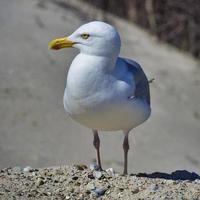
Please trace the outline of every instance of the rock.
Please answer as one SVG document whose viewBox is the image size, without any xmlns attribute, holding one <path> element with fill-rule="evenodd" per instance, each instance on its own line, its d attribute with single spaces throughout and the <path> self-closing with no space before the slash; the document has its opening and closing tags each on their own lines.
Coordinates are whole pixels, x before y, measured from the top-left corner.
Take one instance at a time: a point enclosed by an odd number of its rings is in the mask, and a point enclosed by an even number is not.
<svg viewBox="0 0 200 200">
<path fill-rule="evenodd" d="M 81 184 L 80 182 L 77 182 L 73 185 L 78 186 L 82 185 Z"/>
<path fill-rule="evenodd" d="M 36 186 L 40 186 L 44 184 L 44 180 L 42 178 L 38 178 L 36 182 Z"/>
<path fill-rule="evenodd" d="M 35 176 L 36 174 L 36 172 L 32 172 L 32 176 Z"/>
<path fill-rule="evenodd" d="M 121 187 L 117 189 L 120 191 L 121 192 L 125 191 L 124 190 L 124 188 Z"/>
<path fill-rule="evenodd" d="M 51 196 L 53 194 L 51 192 L 47 192 L 47 195 Z"/>
<path fill-rule="evenodd" d="M 140 191 L 138 190 L 140 189 L 136 188 L 131 191 L 133 193 L 131 194 L 136 194 Z"/>
<path fill-rule="evenodd" d="M 115 174 L 114 169 L 113 168 L 110 168 L 106 169 L 106 171 L 109 175 L 113 177 Z"/>
<path fill-rule="evenodd" d="M 92 170 L 98 170 L 99 168 L 99 167 L 96 163 L 92 163 L 91 165 L 90 163 L 90 170 L 94 171 Z"/>
<path fill-rule="evenodd" d="M 117 198 L 121 198 L 123 195 L 123 194 L 121 191 L 120 194 L 119 192 L 117 196 L 119 197 Z"/>
<path fill-rule="evenodd" d="M 77 176 L 74 176 L 73 175 L 72 180 L 76 180 L 80 177 Z"/>
<path fill-rule="evenodd" d="M 172 180 L 168 180 L 167 179 L 166 184 L 171 185 L 169 184 L 174 184 L 175 186 L 176 182 L 177 181 Z"/>
<path fill-rule="evenodd" d="M 65 195 L 65 199 L 68 200 L 70 199 L 70 196 L 67 195 L 66 197 Z"/>
<path fill-rule="evenodd" d="M 31 172 L 32 170 L 33 169 L 29 166 L 25 166 L 27 167 L 23 168 L 23 172 L 28 173 L 26 172 Z"/>
<path fill-rule="evenodd" d="M 63 171 L 60 169 L 55 169 L 55 173 L 54 171 L 53 175 L 63 175 Z"/>
<path fill-rule="evenodd" d="M 200 179 L 197 179 L 193 182 L 200 184 Z"/>
<path fill-rule="evenodd" d="M 95 188 L 95 184 L 90 182 L 90 183 L 87 184 L 86 189 L 90 191 L 95 190 L 96 186 Z"/>
<path fill-rule="evenodd" d="M 95 188 L 93 191 L 97 197 L 99 197 L 105 194 L 106 190 L 105 188 Z"/>
<path fill-rule="evenodd" d="M 157 191 L 159 188 L 157 184 L 152 184 L 151 186 L 150 184 L 149 190 L 153 192 Z"/>
<path fill-rule="evenodd" d="M 89 173 L 88 176 L 88 178 L 92 179 L 96 179 L 95 178 L 92 173 Z"/>
<path fill-rule="evenodd" d="M 75 167 L 79 170 L 83 170 L 87 169 L 87 166 L 83 164 L 79 165 L 75 165 Z"/>
<path fill-rule="evenodd" d="M 22 168 L 17 166 L 18 167 L 15 167 L 12 169 L 14 173 L 16 173 L 17 174 L 22 172 Z"/>
<path fill-rule="evenodd" d="M 100 179 L 103 175 L 101 171 L 93 171 L 93 176 L 98 179 Z"/>
</svg>

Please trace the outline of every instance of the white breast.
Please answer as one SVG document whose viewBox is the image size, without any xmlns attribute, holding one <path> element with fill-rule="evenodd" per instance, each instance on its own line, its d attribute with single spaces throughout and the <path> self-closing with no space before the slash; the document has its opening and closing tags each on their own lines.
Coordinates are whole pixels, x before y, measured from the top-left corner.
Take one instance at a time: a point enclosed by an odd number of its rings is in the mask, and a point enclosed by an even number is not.
<svg viewBox="0 0 200 200">
<path fill-rule="evenodd" d="M 150 113 L 150 110 L 144 110 L 144 106 L 145 102 L 142 102 L 135 99 L 131 100 L 127 97 L 132 95 L 135 87 L 134 80 L 130 80 L 130 77 L 126 74 L 126 80 L 124 80 L 123 73 L 128 73 L 123 68 L 122 63 L 119 63 L 121 72 L 117 73 L 118 67 L 113 71 L 113 68 L 116 64 L 107 58 L 88 56 L 79 54 L 74 60 L 71 65 L 68 74 L 67 83 L 64 96 L 64 107 L 71 117 L 78 121 L 80 123 L 90 128 L 101 130 L 118 130 L 132 128 L 145 120 Z"/>
</svg>

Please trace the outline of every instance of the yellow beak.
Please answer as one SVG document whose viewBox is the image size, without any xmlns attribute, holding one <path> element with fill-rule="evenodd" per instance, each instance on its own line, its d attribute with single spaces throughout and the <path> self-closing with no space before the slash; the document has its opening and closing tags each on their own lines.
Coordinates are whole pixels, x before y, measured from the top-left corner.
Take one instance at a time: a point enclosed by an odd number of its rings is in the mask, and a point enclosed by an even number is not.
<svg viewBox="0 0 200 200">
<path fill-rule="evenodd" d="M 49 49 L 58 50 L 64 48 L 74 47 L 72 46 L 76 43 L 72 41 L 68 38 L 66 37 L 62 37 L 64 38 L 60 38 L 52 40 L 49 44 Z"/>
</svg>

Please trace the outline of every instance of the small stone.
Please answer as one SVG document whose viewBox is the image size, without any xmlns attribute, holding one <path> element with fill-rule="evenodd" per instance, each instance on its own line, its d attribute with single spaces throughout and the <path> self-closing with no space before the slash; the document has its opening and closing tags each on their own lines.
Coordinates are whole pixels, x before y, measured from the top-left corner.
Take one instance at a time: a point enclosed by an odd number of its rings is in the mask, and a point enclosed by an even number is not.
<svg viewBox="0 0 200 200">
<path fill-rule="evenodd" d="M 54 183 L 58 183 L 60 182 L 56 179 L 55 178 Z"/>
<path fill-rule="evenodd" d="M 102 176 L 103 175 L 101 171 L 93 171 L 93 176 L 98 179 L 100 179 Z"/>
<path fill-rule="evenodd" d="M 79 194 L 79 198 L 77 198 L 82 200 L 84 195 L 83 194 Z"/>
<path fill-rule="evenodd" d="M 118 193 L 118 197 L 120 198 L 124 195 L 121 193 L 122 192 Z"/>
<path fill-rule="evenodd" d="M 136 194 L 140 191 L 138 190 L 140 189 L 136 188 L 131 191 L 133 193 L 131 194 Z"/>
<path fill-rule="evenodd" d="M 159 189 L 157 188 L 159 188 L 157 184 L 152 184 L 149 189 L 154 192 L 157 190 Z"/>
<path fill-rule="evenodd" d="M 176 181 L 172 180 L 167 180 L 166 183 L 167 185 L 176 184 Z"/>
<path fill-rule="evenodd" d="M 72 180 L 77 180 L 78 178 L 78 176 L 74 176 L 73 175 Z"/>
<path fill-rule="evenodd" d="M 124 188 L 119 188 L 119 191 L 122 192 L 124 191 Z"/>
<path fill-rule="evenodd" d="M 134 175 L 133 174 L 132 179 L 134 182 L 138 181 L 138 177 Z"/>
<path fill-rule="evenodd" d="M 49 195 L 45 192 L 41 193 L 45 196 L 47 196 Z M 32 193 L 32 195 L 33 195 L 33 194 Z"/>
<path fill-rule="evenodd" d="M 38 178 L 36 182 L 36 186 L 40 186 L 44 184 L 44 181 L 40 178 Z"/>
<path fill-rule="evenodd" d="M 88 183 L 86 187 L 86 189 L 90 191 L 95 189 L 96 188 L 94 183 Z"/>
<path fill-rule="evenodd" d="M 95 188 L 97 189 L 93 190 L 96 196 L 99 197 L 105 194 L 106 190 L 105 188 Z"/>
<path fill-rule="evenodd" d="M 72 193 L 74 193 L 74 188 L 71 188 L 68 190 Z"/>
<path fill-rule="evenodd" d="M 53 175 L 63 175 L 63 171 L 60 169 L 55 169 L 55 172 L 54 170 Z"/>
<path fill-rule="evenodd" d="M 70 199 L 70 196 L 67 195 L 66 197 L 65 195 L 65 199 L 68 200 Z"/>
<path fill-rule="evenodd" d="M 94 171 L 92 170 L 98 170 L 99 168 L 99 167 L 96 163 L 92 163 L 91 165 L 90 163 L 90 170 Z"/>
<path fill-rule="evenodd" d="M 21 167 L 15 167 L 12 169 L 14 174 L 15 172 L 16 174 L 21 173 L 22 169 Z"/>
<path fill-rule="evenodd" d="M 114 176 L 115 174 L 114 169 L 113 168 L 110 168 L 106 169 L 106 171 L 110 176 Z"/>
<path fill-rule="evenodd" d="M 91 172 L 89 175 L 88 173 L 88 178 L 93 179 L 95 178 Z"/>
<path fill-rule="evenodd" d="M 31 172 L 32 170 L 33 169 L 29 166 L 25 166 L 27 167 L 23 168 L 23 172 L 28 173 L 26 172 Z"/>
<path fill-rule="evenodd" d="M 47 195 L 51 196 L 53 194 L 51 192 L 47 192 Z"/>
<path fill-rule="evenodd" d="M 200 179 L 197 179 L 193 182 L 200 184 Z"/>
<path fill-rule="evenodd" d="M 85 192 L 87 195 L 91 194 L 91 191 L 90 190 L 86 190 Z"/>
<path fill-rule="evenodd" d="M 109 190 L 107 190 L 106 193 L 108 195 L 112 192 Z"/>
<path fill-rule="evenodd" d="M 87 166 L 83 164 L 79 165 L 75 165 L 75 167 L 79 170 L 83 170 L 87 169 Z"/>
<path fill-rule="evenodd" d="M 76 182 L 75 185 L 76 186 L 80 186 L 82 184 L 80 182 Z"/>
<path fill-rule="evenodd" d="M 32 176 L 35 176 L 37 174 L 34 172 L 32 172 Z"/>
</svg>

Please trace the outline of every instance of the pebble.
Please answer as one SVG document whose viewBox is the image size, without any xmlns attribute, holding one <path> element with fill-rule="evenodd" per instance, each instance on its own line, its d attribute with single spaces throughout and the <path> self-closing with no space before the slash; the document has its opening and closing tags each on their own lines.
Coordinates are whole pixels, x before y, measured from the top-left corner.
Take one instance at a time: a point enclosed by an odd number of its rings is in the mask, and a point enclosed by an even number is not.
<svg viewBox="0 0 200 200">
<path fill-rule="evenodd" d="M 18 173 L 17 174 L 22 172 L 22 168 L 20 167 L 14 167 L 13 170 L 14 173 Z"/>
<path fill-rule="evenodd" d="M 60 169 L 55 169 L 55 172 L 54 170 L 53 175 L 63 175 L 63 171 Z"/>
<path fill-rule="evenodd" d="M 118 196 L 120 199 L 123 195 L 121 191 L 119 194 L 118 192 Z"/>
<path fill-rule="evenodd" d="M 35 176 L 36 174 L 36 172 L 32 172 L 32 176 Z"/>
<path fill-rule="evenodd" d="M 91 172 L 89 175 L 88 173 L 88 178 L 91 179 L 95 179 L 95 178 Z"/>
<path fill-rule="evenodd" d="M 86 189 L 92 191 L 90 190 L 94 190 L 96 188 L 94 183 L 91 183 L 91 182 L 87 184 Z"/>
<path fill-rule="evenodd" d="M 168 180 L 167 179 L 166 184 L 170 185 L 171 184 L 175 184 L 177 183 L 173 180 Z"/>
<path fill-rule="evenodd" d="M 33 169 L 29 166 L 25 166 L 27 167 L 23 168 L 23 172 L 25 172 L 26 173 L 31 171 Z"/>
<path fill-rule="evenodd" d="M 79 170 L 83 170 L 87 169 L 87 166 L 83 164 L 79 164 L 81 165 L 75 165 L 75 167 Z"/>
<path fill-rule="evenodd" d="M 43 179 L 39 178 L 38 178 L 36 182 L 36 186 L 40 186 L 44 184 L 44 183 Z"/>
<path fill-rule="evenodd" d="M 136 182 L 138 181 L 138 177 L 134 175 L 133 177 L 132 175 L 132 179 L 135 183 Z"/>
<path fill-rule="evenodd" d="M 107 174 L 113 177 L 115 174 L 115 172 L 113 168 L 109 168 L 107 170 L 106 168 L 106 172 L 109 173 Z"/>
<path fill-rule="evenodd" d="M 93 171 L 93 176 L 98 179 L 100 179 L 102 176 L 103 175 L 101 171 Z"/>
<path fill-rule="evenodd" d="M 35 169 L 29 173 L 25 174 L 22 167 L 21 173 L 18 173 L 20 168 L 7 168 L 0 171 L 0 181 L 3 177 L 3 184 L 0 183 L 0 199 L 12 199 L 16 196 L 15 200 L 22 199 L 29 199 L 34 198 L 39 200 L 48 199 L 55 199 L 82 200 L 86 199 L 90 200 L 98 198 L 101 199 L 121 199 L 125 200 L 132 199 L 186 199 L 196 200 L 199 199 L 200 186 L 199 188 L 200 180 L 190 181 L 177 181 L 162 179 L 147 178 L 131 176 L 118 176 L 114 175 L 114 177 L 108 175 L 108 172 L 102 171 L 81 170 L 74 166 L 70 167 L 60 167 L 58 171 L 54 168 L 50 169 Z M 109 169 L 109 173 L 115 170 Z M 31 174 L 35 172 L 35 177 Z M 89 178 L 90 175 L 92 179 Z"/>
<path fill-rule="evenodd" d="M 151 186 L 150 184 L 149 190 L 154 192 L 158 190 L 159 188 L 157 184 L 152 184 Z"/>
<path fill-rule="evenodd" d="M 89 169 L 93 171 L 94 170 L 98 170 L 99 168 L 97 164 L 95 163 L 91 163 L 89 168 L 91 168 Z"/>
<path fill-rule="evenodd" d="M 105 194 L 106 190 L 105 188 L 95 188 L 93 191 L 97 197 L 99 197 Z"/>
<path fill-rule="evenodd" d="M 76 180 L 80 177 L 77 176 L 74 176 L 73 175 L 72 180 Z"/>
<path fill-rule="evenodd" d="M 133 193 L 131 194 L 136 194 L 140 191 L 138 190 L 140 189 L 136 188 L 131 191 Z"/>
<path fill-rule="evenodd" d="M 193 182 L 200 184 L 200 179 L 197 179 Z"/>
</svg>

